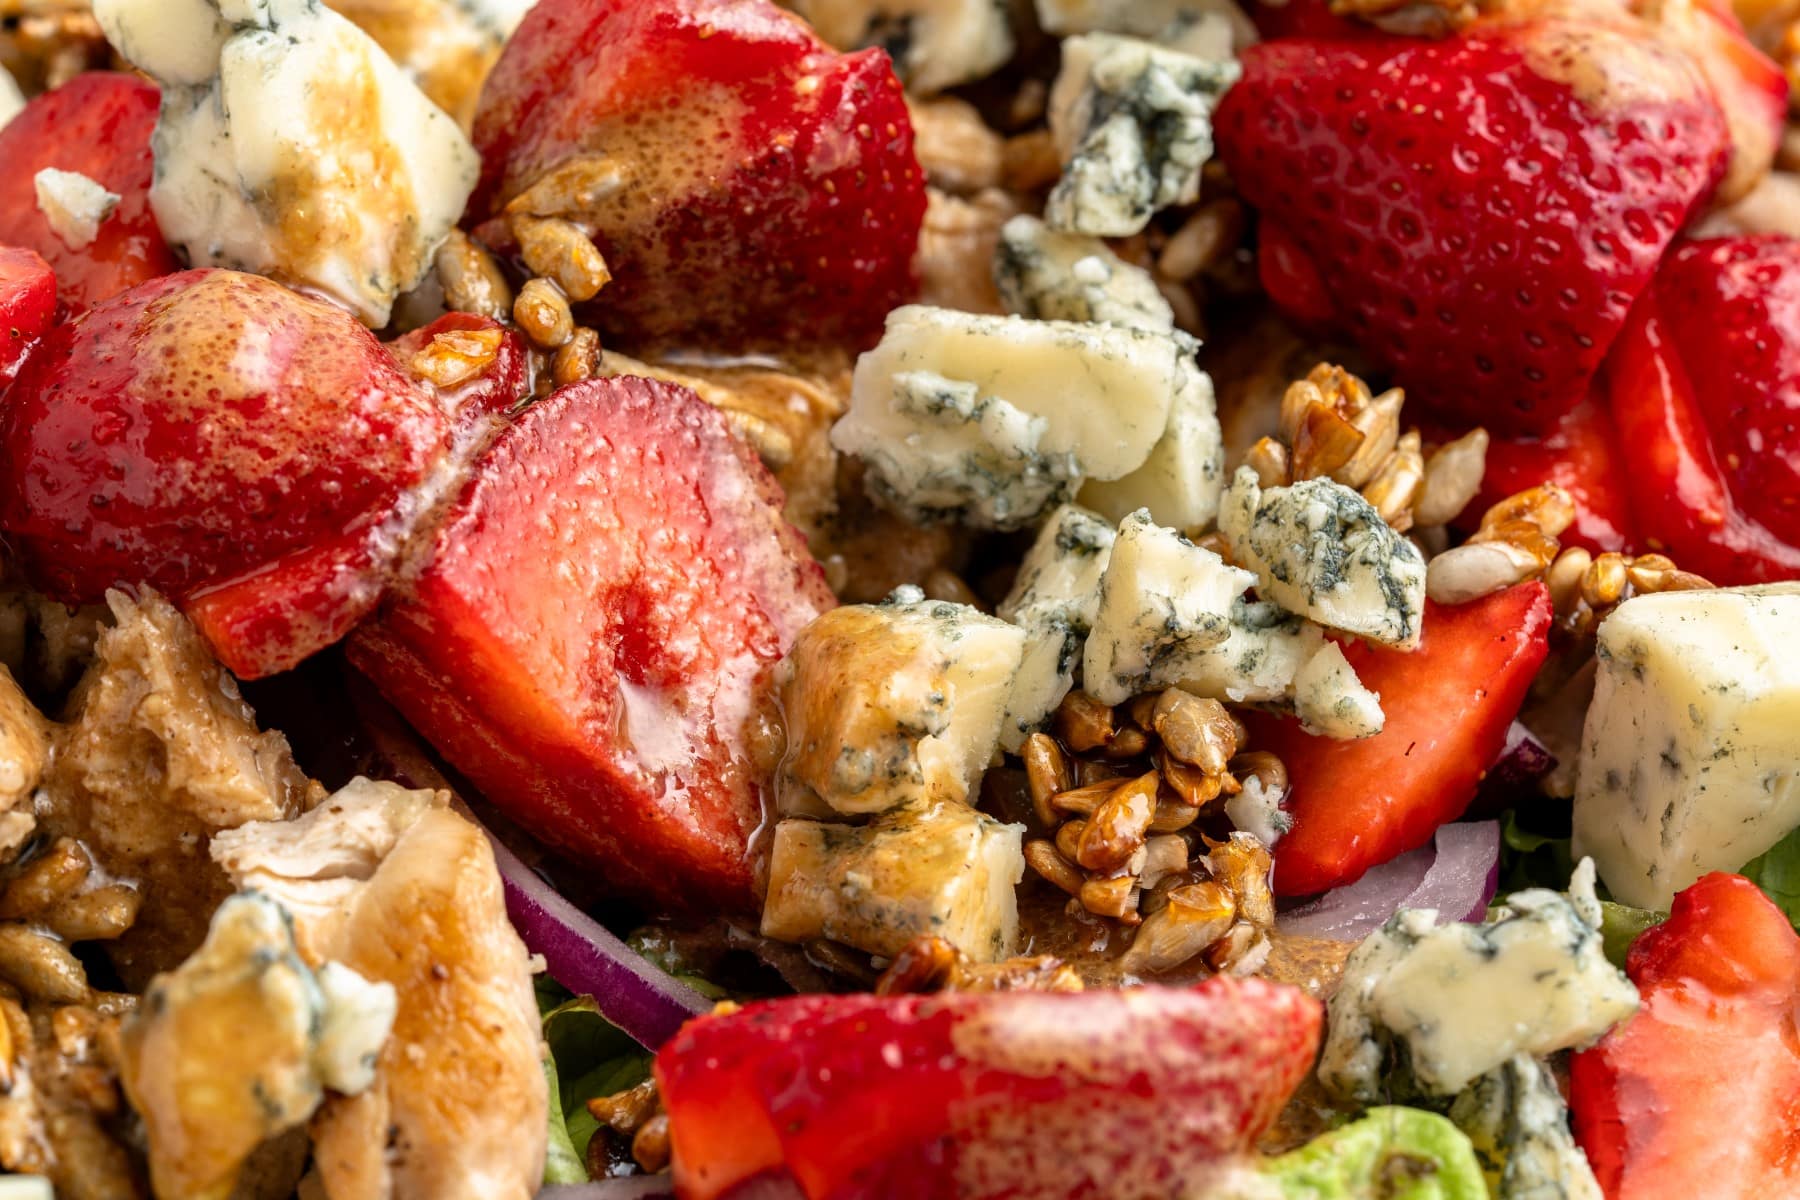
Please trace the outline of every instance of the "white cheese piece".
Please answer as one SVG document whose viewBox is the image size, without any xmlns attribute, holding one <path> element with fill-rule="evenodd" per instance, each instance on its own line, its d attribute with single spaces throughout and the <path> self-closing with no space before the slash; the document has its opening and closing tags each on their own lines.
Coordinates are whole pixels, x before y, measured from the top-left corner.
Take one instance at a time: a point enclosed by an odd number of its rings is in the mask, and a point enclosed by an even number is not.
<svg viewBox="0 0 1800 1200">
<path fill-rule="evenodd" d="M 1036 216 L 1018 215 L 1003 225 L 992 268 L 998 293 L 1010 314 L 1034 319 L 1108 323 L 1166 332 L 1175 329 L 1173 310 L 1148 271 L 1121 260 L 1102 239 L 1052 230 Z"/>
<path fill-rule="evenodd" d="M 1231 606 L 1256 580 L 1249 573 L 1227 565 L 1219 556 L 1190 542 L 1176 531 L 1156 525 L 1147 513 L 1139 511 L 1123 521 L 1102 581 L 1099 607 L 1083 652 L 1083 688 L 1105 704 L 1118 704 L 1142 692 L 1178 682 L 1190 653 L 1223 642 L 1229 635 Z"/>
<path fill-rule="evenodd" d="M 53 168 L 44 168 L 34 176 L 36 204 L 54 234 L 71 250 L 79 251 L 90 245 L 98 235 L 100 224 L 113 213 L 122 198 L 85 175 Z"/>
<path fill-rule="evenodd" d="M 1260 777 L 1252 774 L 1244 776 L 1239 794 L 1226 799 L 1224 810 L 1235 829 L 1252 835 L 1266 847 L 1271 847 L 1292 828 L 1293 818 L 1279 806 L 1283 794 L 1265 788 Z"/>
<path fill-rule="evenodd" d="M 1028 631 L 1025 651 L 1008 700 L 1001 730 L 1000 747 L 1010 753 L 1019 754 L 1029 736 L 1045 727 L 1049 719 L 1074 686 L 1076 670 L 1080 666 L 1087 633 L 1075 630 L 1066 619 L 1055 619 Z"/>
<path fill-rule="evenodd" d="M 6 68 L 0 67 L 0 127 L 9 122 L 25 107 L 25 98 L 14 76 Z"/>
<path fill-rule="evenodd" d="M 947 802 L 921 802 L 894 809 L 859 827 L 796 819 L 779 822 L 773 839 L 769 888 L 761 923 L 762 935 L 796 943 L 826 937 L 875 955 L 892 956 L 921 935 L 940 935 L 979 962 L 999 961 L 1014 953 L 1017 936 L 1016 887 L 1023 877 L 1022 825 L 1004 825 L 965 805 Z"/>
<path fill-rule="evenodd" d="M 1575 852 L 1594 857 L 1607 888 L 1624 904 L 1666 910 L 1674 894 L 1712 870 L 1737 871 L 1800 824 L 1800 587 L 1792 583 L 1756 588 L 1662 593 L 1635 597 L 1618 606 L 1599 628 L 1596 690 L 1587 715 L 1577 773 L 1573 832 Z"/>
<path fill-rule="evenodd" d="M 194 266 L 213 265 L 255 272 L 331 296 L 374 328 L 386 324 L 395 296 L 416 284 L 430 269 L 436 248 L 458 220 L 479 173 L 479 157 L 455 121 L 431 103 L 367 34 L 316 0 L 96 0 L 95 14 L 113 45 L 162 85 L 163 101 L 153 142 L 156 164 L 150 199 L 162 233 Z"/>
<path fill-rule="evenodd" d="M 998 615 L 1027 630 L 1026 647 L 1007 707 L 1001 733 L 1001 747 L 1016 754 L 1029 734 L 1039 729 L 1072 688 L 1075 670 L 1098 608 L 1100 580 L 1109 560 L 1116 535 L 1112 525 L 1093 512 L 1068 504 L 1051 513 L 1022 562 L 1013 588 L 997 609 Z"/>
<path fill-rule="evenodd" d="M 902 82 L 915 94 L 926 95 L 985 77 L 1008 62 L 1015 51 L 1007 0 L 781 0 L 796 12 L 829 44 L 845 51 L 877 46 L 887 51 Z"/>
<path fill-rule="evenodd" d="M 1224 450 L 1212 383 L 1208 375 L 1198 372 L 1189 385 L 1174 396 L 1167 429 L 1142 466 L 1116 481 L 1091 480 L 1081 489 L 1079 500 L 1116 522 L 1140 508 L 1147 509 L 1159 524 L 1195 532 L 1211 525 L 1217 516 L 1223 484 Z"/>
<path fill-rule="evenodd" d="M 1231 605 L 1227 639 L 1186 656 L 1177 685 L 1199 696 L 1237 703 L 1276 703 L 1285 706 L 1292 701 L 1298 671 L 1316 655 L 1325 640 L 1320 626 L 1287 613 L 1270 602 L 1239 599 Z"/>
<path fill-rule="evenodd" d="M 1294 709 L 1306 732 L 1336 739 L 1359 739 L 1379 734 L 1386 720 L 1378 696 L 1363 686 L 1338 645 L 1327 641 L 1301 668 L 1294 681 Z"/>
<path fill-rule="evenodd" d="M 1213 153 L 1209 109 L 1239 75 L 1237 64 L 1210 61 L 1135 39 L 1099 33 L 1069 38 L 1063 44 L 1063 62 L 1050 98 L 1049 122 L 1065 170 L 1047 201 L 1044 218 L 1055 229 L 1099 236 L 1128 236 L 1141 231 L 1157 210 L 1198 200 L 1201 169 Z"/>
<path fill-rule="evenodd" d="M 392 984 L 371 982 L 343 963 L 327 961 L 315 975 L 325 1000 L 324 1014 L 320 1022 L 315 1057 L 321 1081 L 332 1090 L 351 1096 L 373 1084 L 378 1057 L 397 1012 L 397 993 Z"/>
<path fill-rule="evenodd" d="M 1183 52 L 1222 62 L 1259 39 L 1254 25 L 1235 0 L 1034 0 L 1040 25 L 1048 32 L 1063 35 L 1103 32 L 1149 39 Z"/>
<path fill-rule="evenodd" d="M 866 461 L 869 492 L 877 501 L 911 520 L 924 522 L 954 517 L 978 527 L 1012 529 L 1028 524 L 1072 495 L 1085 478 L 1116 479 L 1142 466 L 1167 427 L 1174 396 L 1195 385 L 1194 342 L 1183 335 L 1097 325 L 984 316 L 910 305 L 890 314 L 883 340 L 856 363 L 849 412 L 831 429 L 833 447 Z"/>
<path fill-rule="evenodd" d="M 1457 1097 L 1449 1111 L 1450 1119 L 1470 1138 L 1496 1200 L 1603 1200 L 1603 1192 L 1583 1151 L 1575 1142 L 1570 1129 L 1567 1105 L 1552 1073 L 1532 1055 L 1520 1054 L 1483 1076 Z"/>
<path fill-rule="evenodd" d="M 1320 1081 L 1339 1097 L 1369 1103 L 1384 1095 L 1383 1069 L 1404 1062 L 1416 1084 L 1429 1094 L 1450 1097 L 1519 1053 L 1541 1055 L 1590 1043 L 1636 1010 L 1638 997 L 1630 981 L 1604 955 L 1592 860 L 1583 860 L 1573 876 L 1569 896 L 1534 888 L 1510 896 L 1502 919 L 1479 925 L 1458 922 L 1434 927 L 1437 914 L 1429 910 L 1402 910 L 1351 953 L 1339 989 L 1330 1002 L 1327 1039 L 1318 1069 Z"/>
<path fill-rule="evenodd" d="M 1426 582 L 1426 566 L 1418 549 L 1384 522 L 1377 511 L 1359 493 L 1326 478 L 1301 481 L 1292 486 L 1261 489 L 1253 470 L 1240 466 L 1222 502 L 1218 527 L 1228 540 L 1234 559 L 1257 573 L 1259 595 L 1324 626 L 1404 649 L 1418 647 Z"/>
<path fill-rule="evenodd" d="M 818 802 L 844 815 L 874 813 L 919 800 L 967 801 L 996 749 L 1006 704 L 1025 648 L 1026 631 L 964 605 L 926 600 L 918 588 L 902 588 L 881 605 L 844 606 L 821 615 L 801 632 L 775 675 L 788 728 L 788 750 L 778 771 L 777 794 L 784 811 L 816 812 Z"/>
</svg>

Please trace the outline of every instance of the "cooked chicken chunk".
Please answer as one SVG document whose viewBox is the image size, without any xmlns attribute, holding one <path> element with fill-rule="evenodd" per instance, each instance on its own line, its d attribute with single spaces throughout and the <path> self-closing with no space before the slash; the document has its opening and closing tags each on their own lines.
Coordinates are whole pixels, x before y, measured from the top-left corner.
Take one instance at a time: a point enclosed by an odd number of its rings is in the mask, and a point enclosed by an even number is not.
<svg viewBox="0 0 1800 1200">
<path fill-rule="evenodd" d="M 0 666 L 0 818 L 11 815 L 26 804 L 42 778 L 49 756 L 49 723 L 24 694 L 8 670 Z"/>
<path fill-rule="evenodd" d="M 313 1125 L 317 1178 L 329 1200 L 402 1197 L 412 1200 L 527 1200 L 541 1182 L 548 1101 L 541 1066 L 540 1032 L 526 951 L 505 915 L 502 889 L 489 844 L 479 828 L 447 807 L 447 795 L 358 779 L 297 821 L 252 824 L 215 837 L 212 852 L 236 881 L 274 897 L 292 910 L 303 954 L 341 962 L 366 977 L 393 985 L 399 997 L 394 1031 L 377 1064 L 375 1085 L 356 1097 L 329 1100 Z"/>
</svg>

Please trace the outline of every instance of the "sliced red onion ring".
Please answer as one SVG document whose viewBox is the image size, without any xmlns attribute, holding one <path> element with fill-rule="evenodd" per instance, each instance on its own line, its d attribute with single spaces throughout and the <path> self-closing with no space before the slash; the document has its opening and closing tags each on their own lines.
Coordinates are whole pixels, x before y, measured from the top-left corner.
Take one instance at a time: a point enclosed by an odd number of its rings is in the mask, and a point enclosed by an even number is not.
<svg viewBox="0 0 1800 1200">
<path fill-rule="evenodd" d="M 1531 787 L 1556 767 L 1558 760 L 1535 734 L 1522 723 L 1514 721 L 1509 728 L 1502 750 L 1484 781 L 1485 785 L 1513 788 Z"/>
<path fill-rule="evenodd" d="M 631 1176 L 598 1180 L 583 1184 L 555 1185 L 542 1189 L 536 1200 L 646 1200 L 657 1197 L 670 1197 L 674 1195 L 672 1179 L 668 1174 Z"/>
<path fill-rule="evenodd" d="M 1481 921 L 1498 884 L 1500 835 L 1497 821 L 1444 825 L 1436 833 L 1433 843 L 1372 869 L 1359 880 L 1278 915 L 1277 927 L 1286 934 L 1344 941 L 1362 940 L 1401 908 L 1432 908 L 1446 919 Z"/>
</svg>

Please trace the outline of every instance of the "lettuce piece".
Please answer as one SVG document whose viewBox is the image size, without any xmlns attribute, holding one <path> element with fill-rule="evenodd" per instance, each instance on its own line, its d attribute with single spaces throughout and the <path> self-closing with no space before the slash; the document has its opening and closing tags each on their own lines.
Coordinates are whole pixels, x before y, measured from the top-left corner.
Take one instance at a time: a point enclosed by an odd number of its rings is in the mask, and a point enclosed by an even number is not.
<svg viewBox="0 0 1800 1200">
<path fill-rule="evenodd" d="M 1800 829 L 1795 829 L 1763 854 L 1744 866 L 1740 873 L 1758 885 L 1788 917 L 1790 922 L 1800 928 Z"/>
<path fill-rule="evenodd" d="M 652 1055 L 602 1017 L 592 997 L 574 997 L 549 980 L 537 980 L 537 997 L 549 1054 L 545 1068 L 551 1091 L 549 1150 L 546 1161 L 545 1183 L 587 1182 L 586 1162 L 587 1147 L 600 1125 L 587 1109 L 587 1101 L 631 1088 L 648 1077 Z"/>
<path fill-rule="evenodd" d="M 1260 1170 L 1285 1200 L 1488 1200 L 1488 1186 L 1470 1140 L 1445 1117 L 1427 1111 L 1401 1107 L 1377 1107 L 1353 1122 L 1320 1136 L 1297 1150 L 1262 1162 Z"/>
</svg>

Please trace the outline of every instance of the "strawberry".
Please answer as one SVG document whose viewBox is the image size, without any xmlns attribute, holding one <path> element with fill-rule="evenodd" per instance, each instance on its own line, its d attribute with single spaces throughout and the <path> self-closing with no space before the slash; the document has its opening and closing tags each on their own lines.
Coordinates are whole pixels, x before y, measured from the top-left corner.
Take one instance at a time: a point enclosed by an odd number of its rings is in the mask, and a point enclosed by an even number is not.
<svg viewBox="0 0 1800 1200">
<path fill-rule="evenodd" d="M 1628 549 L 1638 542 L 1630 506 L 1626 470 L 1602 391 L 1598 397 L 1590 397 L 1561 417 L 1543 437 L 1495 437 L 1490 442 L 1481 490 L 1455 523 L 1458 528 L 1472 533 L 1489 507 L 1504 498 L 1547 482 L 1559 484 L 1575 501 L 1576 519 L 1560 539 L 1564 545 L 1578 545 L 1595 553 Z"/>
<path fill-rule="evenodd" d="M 59 298 L 74 314 L 150 278 L 175 272 L 179 266 L 162 237 L 147 199 L 153 172 L 151 140 L 160 101 L 158 88 L 137 76 L 91 71 L 38 96 L 0 130 L 0 158 L 8 167 L 0 176 L 0 242 L 30 248 L 43 257 L 55 270 Z M 82 248 L 70 248 L 52 229 L 38 206 L 34 177 L 44 167 L 82 173 L 121 198 L 115 210 L 101 222 L 96 240 Z"/>
<path fill-rule="evenodd" d="M 653 1069 L 670 1122 L 677 1193 L 689 1200 L 713 1200 L 760 1176 L 785 1175 L 814 1200 L 897 1196 L 1149 1198 L 1187 1194 L 1214 1164 L 1251 1151 L 1311 1067 L 1320 1034 L 1320 1004 L 1297 989 L 1256 979 L 1216 977 L 1190 989 L 1152 987 L 1079 993 L 951 992 L 928 996 L 813 995 L 763 1002 L 691 1022 L 659 1052 Z"/>
<path fill-rule="evenodd" d="M 801 21 L 765 0 L 545 0 L 530 11 L 487 80 L 473 134 L 485 168 L 468 213 L 477 220 L 494 217 L 510 204 L 514 211 L 572 219 L 591 231 L 614 275 L 591 308 L 591 319 L 622 337 L 871 341 L 889 310 L 909 298 L 914 286 L 911 262 L 924 212 L 924 184 L 902 91 L 885 53 L 875 49 L 842 56 L 825 47 Z M 497 221 L 482 236 L 505 241 Z"/>
<path fill-rule="evenodd" d="M 1669 919 L 1632 942 L 1626 970 L 1640 991 L 1641 1009 L 1593 1048 L 1573 1056 L 1570 1072 L 1570 1104 L 1573 1129 L 1609 1200 L 1686 1200 L 1691 1197 L 1788 1197 L 1800 1195 L 1800 1046 L 1795 1037 L 1796 1014 L 1800 1012 L 1800 941 L 1784 913 L 1753 884 L 1738 875 L 1708 874 L 1675 897 Z"/>
<path fill-rule="evenodd" d="M 0 342 L 0 385 L 13 380 L 27 353 L 54 320 L 56 305 L 56 280 L 51 268 L 39 255 L 28 249 L 0 245 L 0 329 L 5 329 L 4 340 Z"/>
<path fill-rule="evenodd" d="M 1333 285 L 1340 325 L 1387 364 L 1418 400 L 1498 432 L 1545 434 L 1579 399 L 1663 251 L 1723 173 L 1730 153 L 1726 124 L 1699 70 L 1682 54 L 1651 40 L 1621 13 L 1613 24 L 1558 17 L 1487 19 L 1443 41 L 1382 35 L 1278 40 L 1249 47 L 1242 56 L 1243 78 L 1223 99 L 1215 123 L 1220 153 L 1242 193 Z"/>
<path fill-rule="evenodd" d="M 400 515 L 419 504 L 412 494 L 448 453 L 449 421 L 349 314 L 257 276 L 201 269 L 153 279 L 52 330 L 27 361 L 0 411 L 0 521 L 32 584 L 70 603 L 97 601 L 116 584 L 149 584 L 181 600 L 236 580 L 252 580 L 225 599 L 208 599 L 195 614 L 228 665 L 244 674 L 265 674 L 337 639 L 379 596 L 378 575 L 398 549 Z M 249 645 L 228 633 L 240 604 L 259 609 L 286 631 L 284 646 Z M 247 619 L 250 627 L 268 629 L 266 618 Z"/>
<path fill-rule="evenodd" d="M 801 627 L 834 602 L 820 570 L 781 514 L 781 491 L 757 459 L 732 436 L 722 415 L 683 387 L 633 378 L 604 378 L 571 385 L 528 408 L 475 462 L 473 478 L 449 512 L 420 571 L 349 644 L 350 657 L 451 763 L 532 833 L 604 871 L 610 884 L 676 909 L 750 908 L 756 893 L 750 838 L 762 822 L 771 710 L 768 675 Z"/>
<path fill-rule="evenodd" d="M 1303 732 L 1294 718 L 1247 712 L 1251 746 L 1274 753 L 1287 767 L 1292 789 L 1285 806 L 1294 824 L 1274 847 L 1273 889 L 1282 896 L 1306 896 L 1356 881 L 1370 868 L 1427 843 L 1438 827 L 1461 816 L 1505 742 L 1507 730 L 1547 652 L 1552 610 L 1546 586 L 1534 580 L 1453 608 L 1427 601 L 1420 649 L 1409 653 L 1362 643 L 1346 644 L 1344 652 L 1363 684 L 1379 694 L 1386 719 L 1382 733 L 1362 740 L 1336 740 Z"/>
<path fill-rule="evenodd" d="M 505 416 L 532 392 L 532 363 L 523 337 L 516 331 L 488 317 L 454 310 L 385 344 L 398 363 L 437 399 L 438 405 L 458 427 L 468 429 L 494 417 Z M 468 370 L 466 377 L 456 378 L 456 371 Z"/>
<path fill-rule="evenodd" d="M 1674 251 L 1637 307 L 1609 362 L 1611 405 L 1622 443 L 1636 450 L 1629 481 L 1642 528 L 1683 567 L 1725 585 L 1800 578 L 1800 320 L 1800 243 L 1775 236 L 1694 241 Z"/>
</svg>

